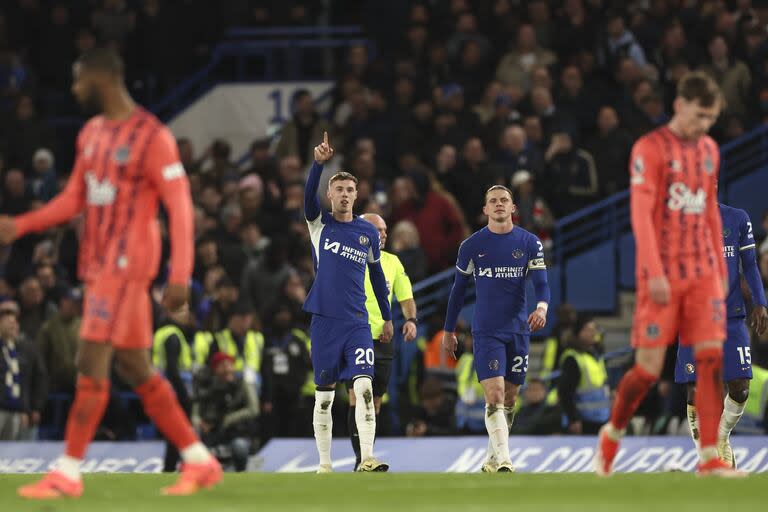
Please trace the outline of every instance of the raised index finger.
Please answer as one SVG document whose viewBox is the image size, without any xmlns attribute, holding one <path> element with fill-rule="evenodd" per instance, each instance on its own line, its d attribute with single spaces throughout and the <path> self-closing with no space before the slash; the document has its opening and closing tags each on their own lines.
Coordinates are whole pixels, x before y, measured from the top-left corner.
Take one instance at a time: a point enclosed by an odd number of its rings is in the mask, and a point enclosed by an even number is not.
<svg viewBox="0 0 768 512">
<path fill-rule="evenodd" d="M 323 142 L 324 144 L 328 144 L 328 136 L 327 131 L 324 131 L 323 136 Z"/>
</svg>

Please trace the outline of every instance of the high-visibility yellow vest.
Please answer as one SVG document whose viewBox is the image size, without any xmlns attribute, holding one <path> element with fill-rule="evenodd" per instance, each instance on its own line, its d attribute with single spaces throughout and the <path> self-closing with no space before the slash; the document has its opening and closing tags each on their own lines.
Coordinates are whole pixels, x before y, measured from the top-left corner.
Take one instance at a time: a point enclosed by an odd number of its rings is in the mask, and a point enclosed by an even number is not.
<svg viewBox="0 0 768 512">
<path fill-rule="evenodd" d="M 464 353 L 459 359 L 456 368 L 457 390 L 459 400 L 456 405 L 456 418 L 459 428 L 481 429 L 484 425 L 485 411 L 485 406 L 484 389 L 478 380 L 476 371 L 474 367 L 474 357 L 472 353 Z"/>
<path fill-rule="evenodd" d="M 768 403 L 768 370 L 757 366 L 752 367 L 753 376 L 749 388 L 749 396 L 742 417 L 734 429 L 735 432 L 743 434 L 764 435 L 766 432 L 764 421 L 766 410 Z"/>
<path fill-rule="evenodd" d="M 237 345 L 231 332 L 229 329 L 225 329 L 215 334 L 219 350 L 231 356 L 235 359 L 234 370 L 240 372 L 247 368 L 256 372 L 260 371 L 261 365 L 262 353 L 264 345 L 264 338 L 262 334 L 251 330 L 247 331 L 243 348 L 243 354 L 239 353 Z"/>
<path fill-rule="evenodd" d="M 214 339 L 214 334 L 209 331 L 198 331 L 195 335 L 193 340 L 194 362 L 195 367 L 202 367 L 206 365 L 210 347 Z"/>
<path fill-rule="evenodd" d="M 610 396 L 607 381 L 608 377 L 604 362 L 588 352 L 580 352 L 573 349 L 566 349 L 561 356 L 560 367 L 568 357 L 573 357 L 579 366 L 581 376 L 575 395 L 576 407 L 582 420 L 598 423 L 608 421 L 610 414 Z"/>
<path fill-rule="evenodd" d="M 167 366 L 165 344 L 169 337 L 173 335 L 177 336 L 180 342 L 180 349 L 178 365 L 180 371 L 191 371 L 193 362 L 192 357 L 192 352 L 187 342 L 183 332 L 177 325 L 169 324 L 158 329 L 155 333 L 153 343 L 153 365 L 163 372 Z"/>
<path fill-rule="evenodd" d="M 474 366 L 474 356 L 470 353 L 464 353 L 459 359 L 456 369 L 457 387 L 457 392 L 460 399 L 466 403 L 474 403 L 479 402 L 484 404 L 484 391 L 482 386 L 479 382 L 477 376 Z"/>
<path fill-rule="evenodd" d="M 545 340 L 545 345 L 542 360 L 541 377 L 546 379 L 553 372 L 557 369 L 557 363 L 558 339 L 554 337 L 550 337 Z"/>
<path fill-rule="evenodd" d="M 215 334 L 207 331 L 201 331 L 196 334 L 194 343 L 195 363 L 203 367 L 206 363 L 210 352 L 211 345 L 215 339 L 220 351 L 233 357 L 235 361 L 234 370 L 240 372 L 249 369 L 256 372 L 260 371 L 264 342 L 264 338 L 261 333 L 249 330 L 246 335 L 242 354 L 240 354 L 236 343 L 229 329 L 225 329 Z"/>
<path fill-rule="evenodd" d="M 315 395 L 314 373 L 311 369 L 307 374 L 301 389 L 301 396 L 314 397 Z M 292 329 L 291 333 L 298 339 L 304 343 L 311 355 L 311 341 L 309 336 L 302 329 Z"/>
</svg>

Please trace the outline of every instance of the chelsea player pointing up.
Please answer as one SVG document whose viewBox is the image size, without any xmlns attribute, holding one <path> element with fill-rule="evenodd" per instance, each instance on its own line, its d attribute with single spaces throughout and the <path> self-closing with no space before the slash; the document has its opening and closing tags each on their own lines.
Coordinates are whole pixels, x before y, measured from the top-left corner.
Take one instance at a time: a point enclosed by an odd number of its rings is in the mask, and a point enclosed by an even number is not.
<svg viewBox="0 0 768 512">
<path fill-rule="evenodd" d="M 362 472 L 387 471 L 388 466 L 372 457 L 376 426 L 372 382 L 374 371 L 374 348 L 366 309 L 365 278 L 367 264 L 370 271 L 370 278 L 385 325 L 379 341 L 390 342 L 393 332 L 387 283 L 380 265 L 380 242 L 378 230 L 370 223 L 353 215 L 353 205 L 357 195 L 357 178 L 346 172 L 340 172 L 331 177 L 327 194 L 331 204 L 331 212 L 321 210 L 317 194 L 324 163 L 332 158 L 333 150 L 328 141 L 328 134 L 324 133 L 323 142 L 314 149 L 315 161 L 310 171 L 305 192 L 305 215 L 311 238 L 316 277 L 304 305 L 304 310 L 313 314 L 310 328 L 311 352 L 316 388 L 316 397 L 313 416 L 313 425 L 320 461 L 318 473 L 332 472 L 330 452 L 332 432 L 331 410 L 335 392 L 335 384 L 339 381 L 352 381 L 355 394 L 358 399 L 355 416 L 359 437 L 362 461 L 357 470 Z"/>
<path fill-rule="evenodd" d="M 449 300 L 444 330 L 443 347 L 455 357 L 457 342 L 455 334 L 456 321 L 463 304 L 465 291 L 470 276 L 474 276 L 476 287 L 476 302 L 472 324 L 474 362 L 478 378 L 484 390 L 486 405 L 485 423 L 489 436 L 488 457 L 482 468 L 483 472 L 512 472 L 508 442 L 509 432 L 514 416 L 514 406 L 520 387 L 524 382 L 528 364 L 529 333 L 544 327 L 550 295 L 547 280 L 542 244 L 536 236 L 514 224 L 511 217 L 515 210 L 511 190 L 497 184 L 487 191 L 483 211 L 488 218 L 488 226 L 474 233 L 461 244 L 458 255 L 456 276 Z M 528 276 L 533 280 L 538 306 L 532 314 L 527 314 L 525 281 Z"/>
</svg>

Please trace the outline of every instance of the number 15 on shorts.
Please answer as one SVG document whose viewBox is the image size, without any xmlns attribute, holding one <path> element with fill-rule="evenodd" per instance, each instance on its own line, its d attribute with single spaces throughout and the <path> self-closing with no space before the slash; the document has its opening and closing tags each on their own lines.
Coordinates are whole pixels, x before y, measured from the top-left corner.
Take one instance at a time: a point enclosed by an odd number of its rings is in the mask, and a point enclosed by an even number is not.
<svg viewBox="0 0 768 512">
<path fill-rule="evenodd" d="M 751 365 L 751 347 L 744 347 L 738 346 L 740 347 L 736 347 L 739 355 L 741 365 Z"/>
</svg>

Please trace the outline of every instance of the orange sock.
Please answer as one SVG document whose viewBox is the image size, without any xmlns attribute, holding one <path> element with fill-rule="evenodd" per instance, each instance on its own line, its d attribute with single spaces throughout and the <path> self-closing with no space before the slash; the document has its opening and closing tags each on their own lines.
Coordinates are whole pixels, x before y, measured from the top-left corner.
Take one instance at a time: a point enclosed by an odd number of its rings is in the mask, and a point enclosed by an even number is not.
<svg viewBox="0 0 768 512">
<path fill-rule="evenodd" d="M 83 459 L 86 453 L 88 445 L 92 440 L 97 428 L 100 423 L 109 400 L 109 392 L 110 384 L 108 379 L 96 379 L 79 374 L 76 389 L 75 400 L 70 410 L 65 431 L 65 454 L 76 459 Z"/>
<path fill-rule="evenodd" d="M 715 446 L 717 440 L 718 428 L 723 407 L 722 386 L 722 349 L 718 348 L 699 350 L 695 354 L 697 380 L 696 385 L 695 403 L 699 418 L 700 430 L 700 444 L 702 448 Z"/>
<path fill-rule="evenodd" d="M 181 408 L 174 392 L 168 381 L 159 374 L 155 373 L 152 377 L 135 389 L 142 402 L 145 413 L 153 421 L 160 431 L 177 449 L 182 450 L 199 440 L 186 415 Z"/>
<path fill-rule="evenodd" d="M 636 365 L 625 374 L 620 383 L 617 392 L 616 399 L 612 411 L 610 420 L 612 424 L 616 429 L 621 430 L 625 429 L 641 402 L 655 382 L 656 378 L 638 365 Z"/>
</svg>

